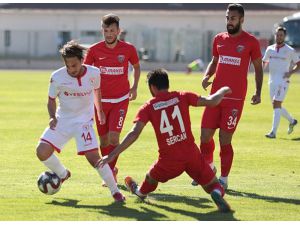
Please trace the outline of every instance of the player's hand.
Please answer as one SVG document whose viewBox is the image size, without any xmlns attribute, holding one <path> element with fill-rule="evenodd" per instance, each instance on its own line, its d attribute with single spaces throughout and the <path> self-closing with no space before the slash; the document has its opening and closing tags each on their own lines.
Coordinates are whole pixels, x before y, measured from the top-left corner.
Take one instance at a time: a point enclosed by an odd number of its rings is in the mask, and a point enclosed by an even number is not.
<svg viewBox="0 0 300 225">
<path fill-rule="evenodd" d="M 108 155 L 104 156 L 103 155 L 103 159 L 102 157 L 98 163 L 97 164 L 97 168 L 98 166 L 102 167 L 106 164 L 110 162 L 111 160 Z"/>
<path fill-rule="evenodd" d="M 133 87 L 133 88 L 130 89 L 129 94 L 129 100 L 131 101 L 136 99 L 137 97 L 137 89 Z"/>
<path fill-rule="evenodd" d="M 209 81 L 210 77 L 208 76 L 204 76 L 203 80 L 202 81 L 202 86 L 205 91 L 208 89 L 206 88 L 212 84 L 213 83 Z"/>
<path fill-rule="evenodd" d="M 102 125 L 106 123 L 106 118 L 105 114 L 102 110 L 99 112 L 97 112 L 98 120 L 99 118 L 100 125 Z"/>
<path fill-rule="evenodd" d="M 256 94 L 252 96 L 251 100 L 251 104 L 254 105 L 261 103 L 261 97 L 258 95 Z"/>
<path fill-rule="evenodd" d="M 57 124 L 57 120 L 56 117 L 54 118 L 50 118 L 49 125 L 50 129 L 54 130 L 55 129 Z"/>
<path fill-rule="evenodd" d="M 231 88 L 227 86 L 225 86 L 219 89 L 219 91 L 221 91 L 224 95 L 229 94 L 233 93 L 232 92 Z"/>
</svg>

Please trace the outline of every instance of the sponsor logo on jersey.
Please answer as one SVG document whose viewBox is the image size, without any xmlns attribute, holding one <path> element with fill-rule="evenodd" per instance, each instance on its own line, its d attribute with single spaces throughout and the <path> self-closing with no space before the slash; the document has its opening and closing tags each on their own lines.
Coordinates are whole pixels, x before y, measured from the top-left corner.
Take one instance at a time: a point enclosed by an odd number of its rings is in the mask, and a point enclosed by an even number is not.
<svg viewBox="0 0 300 225">
<path fill-rule="evenodd" d="M 120 117 L 124 117 L 125 113 L 125 110 L 121 109 L 119 110 L 120 116 Z"/>
<path fill-rule="evenodd" d="M 245 49 L 245 46 L 241 45 L 238 45 L 236 49 L 237 52 L 240 53 Z"/>
<path fill-rule="evenodd" d="M 170 106 L 177 104 L 179 101 L 180 100 L 176 97 L 167 101 L 161 101 L 153 104 L 154 111 L 155 110 L 157 110 L 169 107 Z"/>
<path fill-rule="evenodd" d="M 125 56 L 123 55 L 119 55 L 117 56 L 118 60 L 119 63 L 123 63 L 125 59 Z"/>
<path fill-rule="evenodd" d="M 220 55 L 219 59 L 219 63 L 223 64 L 227 64 L 231 65 L 240 66 L 241 60 L 241 58 L 237 57 L 228 56 Z"/>
<path fill-rule="evenodd" d="M 65 96 L 76 97 L 82 97 L 91 95 L 92 91 L 91 89 L 90 91 L 82 92 L 73 92 L 73 93 L 66 91 L 64 93 Z"/>
<path fill-rule="evenodd" d="M 90 83 L 92 86 L 95 82 L 95 79 L 97 78 L 90 78 Z"/>
<path fill-rule="evenodd" d="M 237 109 L 232 109 L 232 115 L 233 117 L 237 117 L 238 111 Z"/>
<path fill-rule="evenodd" d="M 99 60 L 103 60 L 107 58 L 105 57 L 99 57 Z"/>
<path fill-rule="evenodd" d="M 101 74 L 110 75 L 123 75 L 124 73 L 124 67 L 107 67 L 101 66 L 99 67 Z"/>
</svg>

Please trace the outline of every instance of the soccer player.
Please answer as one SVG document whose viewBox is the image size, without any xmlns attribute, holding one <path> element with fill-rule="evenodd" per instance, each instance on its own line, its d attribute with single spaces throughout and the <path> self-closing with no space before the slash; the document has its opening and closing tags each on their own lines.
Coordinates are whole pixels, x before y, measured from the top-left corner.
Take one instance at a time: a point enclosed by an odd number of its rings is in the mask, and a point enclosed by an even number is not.
<svg viewBox="0 0 300 225">
<path fill-rule="evenodd" d="M 65 145 L 71 138 L 75 138 L 77 146 L 78 155 L 84 155 L 88 161 L 105 181 L 109 187 L 115 201 L 122 202 L 126 199 L 120 192 L 115 181 L 111 170 L 108 165 L 102 167 L 96 166 L 100 158 L 97 139 L 93 127 L 94 105 L 94 90 L 95 92 L 95 104 L 98 109 L 98 117 L 101 123 L 105 123 L 105 117 L 102 111 L 100 88 L 100 72 L 98 68 L 91 66 L 82 64 L 83 60 L 83 52 L 84 48 L 74 41 L 70 41 L 60 50 L 65 66 L 52 73 L 49 89 L 48 107 L 49 117 L 50 118 L 49 125 L 45 130 L 41 137 L 38 145 L 36 151 L 37 156 L 42 163 L 61 178 L 62 182 L 68 179 L 71 175 L 70 171 L 66 169 L 54 153 L 55 149 L 59 154 Z M 59 101 L 59 105 L 56 108 L 56 97 Z"/>
<path fill-rule="evenodd" d="M 196 59 L 187 65 L 187 72 L 185 73 L 189 74 L 193 72 L 191 71 L 195 71 L 199 70 L 202 71 L 204 67 L 204 63 L 203 63 L 202 59 L 198 58 L 199 59 Z"/>
<path fill-rule="evenodd" d="M 99 68 L 101 73 L 101 88 L 103 111 L 106 117 L 106 124 L 100 124 L 98 119 L 96 116 L 96 122 L 99 138 L 100 136 L 100 147 L 102 156 L 109 154 L 119 143 L 119 139 L 126 115 L 129 103 L 129 100 L 135 100 L 137 96 L 137 91 L 140 74 L 140 70 L 139 59 L 135 47 L 130 43 L 118 40 L 118 36 L 120 32 L 119 23 L 119 17 L 113 14 L 109 14 L 102 17 L 102 32 L 105 40 L 97 43 L 90 47 L 84 61 L 86 64 L 93 65 Z M 134 79 L 133 84 L 130 89 L 130 84 L 128 78 L 128 67 L 129 63 L 133 65 L 134 75 Z M 109 164 L 114 174 L 116 180 L 117 169 L 115 166 L 117 161 L 116 157 L 115 160 Z"/>
<path fill-rule="evenodd" d="M 226 96 L 218 106 L 214 107 L 206 107 L 203 113 L 201 125 L 201 141 L 200 148 L 211 168 L 216 172 L 216 169 L 213 162 L 213 156 L 215 145 L 213 137 L 217 128 L 219 128 L 219 136 L 221 167 L 221 175 L 219 179 L 226 190 L 228 186 L 228 177 L 232 164 L 234 152 L 231 144 L 233 135 L 241 116 L 247 89 L 247 75 L 250 61 L 252 61 L 255 71 L 256 91 L 251 100 L 253 105 L 261 103 L 261 90 L 263 79 L 263 74 L 261 54 L 259 43 L 256 38 L 242 29 L 242 25 L 244 21 L 244 10 L 242 4 L 229 4 L 226 13 L 226 20 L 227 32 L 223 32 L 216 35 L 213 41 L 213 56 L 211 61 L 208 66 L 202 81 L 202 86 L 205 90 L 212 83 L 211 94 L 215 93 L 221 86 L 227 86 L 231 88 L 232 93 Z M 213 82 L 208 81 L 215 74 Z M 192 184 L 196 184 L 194 181 Z"/>
<path fill-rule="evenodd" d="M 159 182 L 165 182 L 178 176 L 185 172 L 203 186 L 204 190 L 209 193 L 221 212 L 226 212 L 230 211 L 230 207 L 223 198 L 224 190 L 212 170 L 202 156 L 199 149 L 195 143 L 193 135 L 191 131 L 191 123 L 189 113 L 189 106 L 214 106 L 218 104 L 224 95 L 231 92 L 230 88 L 226 87 L 222 88 L 212 95 L 208 97 L 203 97 L 191 92 L 177 92 L 179 91 L 168 92 L 169 84 L 168 75 L 166 71 L 162 69 L 157 69 L 148 73 L 148 81 L 149 89 L 153 97 L 142 106 L 136 116 L 132 130 L 126 136 L 118 146 L 107 156 L 103 157 L 100 162 L 100 166 L 104 166 L 111 161 L 136 141 L 146 124 L 150 121 L 155 132 L 159 148 L 159 155 L 158 159 L 147 174 L 140 188 L 139 188 L 134 180 L 130 177 L 125 177 L 125 183 L 128 189 L 142 199 L 146 198 L 147 194 L 154 191 L 157 187 Z"/>
<path fill-rule="evenodd" d="M 264 68 L 269 63 L 269 72 L 270 70 L 269 83 L 270 96 L 273 106 L 273 119 L 271 132 L 265 135 L 268 138 L 276 138 L 276 134 L 279 124 L 281 115 L 289 121 L 288 134 L 291 134 L 295 125 L 297 124 L 297 120 L 292 117 L 289 113 L 282 105 L 288 90 L 289 84 L 289 79 L 291 75 L 300 69 L 300 60 L 297 55 L 294 49 L 290 46 L 285 43 L 286 29 L 283 27 L 277 27 L 275 34 L 275 44 L 268 46 L 264 55 L 263 60 Z M 291 63 L 296 64 L 290 71 Z"/>
</svg>

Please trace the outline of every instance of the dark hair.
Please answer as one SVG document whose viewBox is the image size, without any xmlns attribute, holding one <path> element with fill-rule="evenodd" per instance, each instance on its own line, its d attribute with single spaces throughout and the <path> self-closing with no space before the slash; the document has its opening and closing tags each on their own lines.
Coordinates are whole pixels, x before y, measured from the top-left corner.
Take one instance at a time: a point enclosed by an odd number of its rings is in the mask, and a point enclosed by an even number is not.
<svg viewBox="0 0 300 225">
<path fill-rule="evenodd" d="M 228 5 L 227 10 L 232 11 L 238 11 L 238 12 L 242 18 L 243 16 L 244 18 L 244 9 L 242 5 L 241 4 L 233 3 L 235 4 L 230 4 Z"/>
<path fill-rule="evenodd" d="M 119 26 L 119 20 L 120 20 L 118 16 L 114 14 L 108 14 L 104 16 L 103 16 L 101 21 L 102 23 L 102 27 L 103 25 L 107 27 L 110 26 L 110 25 L 115 23 L 117 26 L 118 28 Z"/>
<path fill-rule="evenodd" d="M 168 75 L 166 70 L 162 68 L 158 68 L 160 69 L 156 69 L 149 72 L 147 76 L 148 84 L 150 88 L 150 84 L 151 85 L 155 86 L 158 90 L 168 89 L 169 87 L 169 82 Z"/>
<path fill-rule="evenodd" d="M 285 36 L 286 34 L 286 28 L 282 26 L 280 26 L 276 28 L 275 32 L 277 33 L 279 31 L 283 31 Z"/>
<path fill-rule="evenodd" d="M 61 56 L 65 59 L 66 58 L 76 57 L 81 60 L 82 58 L 83 60 L 84 56 L 83 51 L 88 49 L 78 44 L 75 40 L 72 40 L 68 42 L 60 49 Z"/>
</svg>

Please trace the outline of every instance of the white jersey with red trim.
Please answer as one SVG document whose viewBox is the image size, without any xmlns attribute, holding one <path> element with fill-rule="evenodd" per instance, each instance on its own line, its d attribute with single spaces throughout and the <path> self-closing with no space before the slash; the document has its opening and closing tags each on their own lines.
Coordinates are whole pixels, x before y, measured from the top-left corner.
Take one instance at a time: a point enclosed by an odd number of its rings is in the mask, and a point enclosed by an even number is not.
<svg viewBox="0 0 300 225">
<path fill-rule="evenodd" d="M 263 58 L 263 61 L 269 63 L 269 68 L 270 74 L 269 79 L 269 83 L 281 83 L 285 81 L 283 77 L 285 73 L 289 71 L 291 64 L 292 63 L 296 64 L 299 60 L 299 59 L 294 49 L 290 46 L 286 44 L 281 47 L 277 47 L 277 46 L 278 45 L 274 44 L 269 46 L 268 47 Z"/>
<path fill-rule="evenodd" d="M 84 65 L 85 71 L 82 76 L 77 78 L 69 75 L 65 66 L 53 72 L 51 78 L 49 88 L 49 98 L 54 99 L 58 96 L 59 104 L 56 113 L 57 119 L 66 119 L 71 122 L 86 122 L 92 119 L 94 115 L 94 89 L 100 88 L 100 70 L 94 66 Z"/>
</svg>

